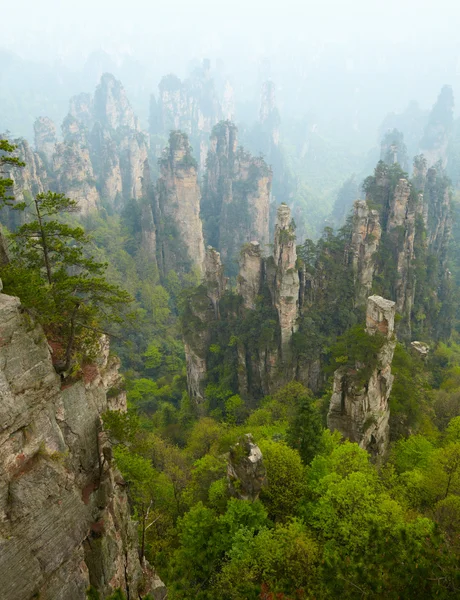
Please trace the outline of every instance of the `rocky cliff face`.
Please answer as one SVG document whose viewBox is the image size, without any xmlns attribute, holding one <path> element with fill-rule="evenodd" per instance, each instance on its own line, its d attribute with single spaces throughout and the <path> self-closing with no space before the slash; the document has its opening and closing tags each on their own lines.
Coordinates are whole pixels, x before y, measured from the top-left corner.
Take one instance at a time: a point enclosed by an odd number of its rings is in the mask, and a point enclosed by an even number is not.
<svg viewBox="0 0 460 600">
<path fill-rule="evenodd" d="M 45 164 L 49 186 L 77 200 L 84 215 L 95 210 L 102 201 L 120 209 L 123 200 L 140 199 L 143 194 L 144 179 L 150 179 L 148 163 L 148 136 L 140 131 L 138 121 L 129 103 L 121 83 L 109 74 L 104 74 L 93 96 L 89 94 L 79 94 L 70 100 L 69 113 L 62 123 L 63 143 L 56 144 L 52 123 L 47 119 L 38 119 L 35 125 L 36 143 L 39 154 L 45 158 Z"/>
<path fill-rule="evenodd" d="M 56 127 L 53 121 L 47 117 L 38 117 L 34 124 L 34 130 L 35 146 L 37 151 L 42 154 L 46 162 L 50 163 L 52 159 L 57 141 L 56 134 Z"/>
<path fill-rule="evenodd" d="M 150 131 L 152 135 L 160 134 L 168 135 L 171 130 L 181 130 L 189 136 L 200 170 L 204 170 L 209 143 L 209 136 L 214 125 L 226 115 L 233 114 L 234 110 L 233 90 L 230 85 L 226 86 L 224 91 L 222 105 L 218 97 L 211 74 L 209 61 L 204 60 L 201 66 L 195 69 L 191 76 L 183 81 L 173 74 L 163 77 L 159 85 L 158 101 L 152 97 L 150 109 Z"/>
<path fill-rule="evenodd" d="M 424 208 L 424 213 L 426 221 L 428 249 L 440 258 L 442 266 L 445 267 L 447 251 L 447 247 L 450 236 L 452 222 L 450 205 L 451 201 L 451 192 L 448 181 L 441 170 L 431 167 L 427 172 L 425 188 L 423 196 Z"/>
<path fill-rule="evenodd" d="M 283 203 L 278 209 L 274 240 L 273 264 L 270 260 L 267 269 L 267 275 L 273 298 L 274 305 L 278 312 L 281 336 L 281 351 L 284 359 L 289 355 L 289 348 L 292 335 L 297 329 L 297 321 L 299 314 L 299 275 L 296 265 L 297 258 L 296 249 L 296 240 L 292 222 L 290 208 Z"/>
<path fill-rule="evenodd" d="M 208 295 L 214 307 L 216 318 L 219 318 L 219 302 L 225 292 L 228 280 L 224 275 L 224 270 L 219 253 L 209 245 L 206 250 L 204 264 L 204 275 L 208 292 Z"/>
<path fill-rule="evenodd" d="M 328 427 L 332 430 L 338 430 L 346 438 L 358 444 L 375 456 L 382 456 L 387 450 L 389 439 L 389 407 L 388 403 L 393 381 L 391 366 L 396 340 L 394 334 L 395 303 L 378 296 L 372 296 L 368 299 L 366 319 L 366 330 L 369 335 L 383 335 L 384 339 L 378 355 L 377 365 L 366 382 L 362 383 L 359 379 L 359 371 L 365 366 L 357 363 L 353 369 L 341 368 L 334 373 L 333 393 L 331 398 L 328 416 Z"/>
<path fill-rule="evenodd" d="M 56 147 L 56 151 L 53 157 L 53 168 L 52 170 L 54 182 L 57 189 L 72 199 L 76 200 L 82 214 L 86 215 L 97 209 L 100 199 L 92 166 L 89 150 L 74 142 L 59 144 Z"/>
<path fill-rule="evenodd" d="M 420 145 L 420 149 L 427 161 L 428 167 L 431 167 L 440 161 L 443 169 L 447 166 L 448 152 L 448 147 L 453 128 L 453 120 L 454 98 L 451 86 L 444 85 L 430 113 Z"/>
<path fill-rule="evenodd" d="M 243 306 L 247 309 L 254 310 L 256 299 L 260 291 L 263 277 L 263 260 L 261 254 L 261 250 L 259 242 L 253 241 L 243 246 L 241 250 L 239 264 L 239 272 L 237 280 L 237 290 L 243 299 Z"/>
<path fill-rule="evenodd" d="M 111 74 L 106 73 L 101 76 L 100 84 L 96 87 L 93 104 L 93 114 L 94 120 L 99 122 L 105 128 L 116 130 L 120 128 L 124 128 L 130 130 L 139 130 L 139 126 L 137 118 L 134 113 L 127 98 L 126 93 L 121 83 Z"/>
<path fill-rule="evenodd" d="M 17 146 L 16 154 L 21 160 L 25 162 L 25 166 L 21 168 L 12 168 L 7 165 L 4 166 L 4 176 L 14 180 L 12 194 L 17 202 L 23 202 L 29 200 L 33 196 L 46 190 L 48 186 L 48 182 L 45 167 L 44 161 L 40 155 L 32 149 L 27 141 L 23 139 L 16 139 L 11 142 Z M 17 225 L 21 223 L 24 216 L 22 212 L 9 210 L 4 212 L 4 222 L 9 228 L 14 229 Z"/>
<path fill-rule="evenodd" d="M 220 259 L 220 254 L 210 246 L 208 246 L 204 263 L 204 274 L 202 283 L 189 298 L 188 307 L 188 313 L 186 317 L 183 332 L 187 371 L 187 381 L 189 394 L 198 407 L 204 402 L 204 389 L 207 370 L 207 364 L 206 359 L 211 338 L 211 325 L 220 318 L 219 302 L 226 289 L 227 282 Z"/>
<path fill-rule="evenodd" d="M 171 269 L 185 269 L 192 264 L 199 272 L 203 272 L 204 254 L 204 244 L 200 211 L 201 194 L 197 178 L 197 166 L 191 154 L 191 149 L 186 135 L 179 132 L 172 132 L 170 138 L 169 145 L 164 151 L 161 161 L 161 172 L 157 187 L 158 209 L 157 222 L 162 224 L 160 252 L 163 272 L 167 272 Z"/>
<path fill-rule="evenodd" d="M 411 313 L 415 290 L 415 282 L 411 272 L 412 263 L 414 259 L 415 223 L 418 206 L 418 196 L 412 193 L 412 187 L 406 179 L 400 178 L 390 202 L 387 229 L 390 242 L 394 249 L 396 257 L 396 268 L 397 272 L 395 286 L 395 292 L 396 312 L 403 317 L 399 331 L 401 336 L 410 337 L 410 327 Z"/>
<path fill-rule="evenodd" d="M 354 209 L 350 250 L 354 278 L 355 290 L 355 306 L 365 306 L 367 298 L 371 290 L 375 268 L 376 254 L 380 242 L 381 234 L 381 229 L 379 215 L 378 211 L 370 209 L 366 201 L 357 200 L 354 204 Z"/>
<path fill-rule="evenodd" d="M 207 168 L 205 172 L 202 210 L 205 226 L 207 240 L 219 250 L 229 273 L 236 273 L 236 263 L 240 248 L 243 244 L 253 241 L 258 241 L 264 255 L 269 239 L 269 211 L 272 173 L 262 158 L 255 158 L 237 146 L 237 129 L 231 122 L 221 122 L 213 129 L 207 161 Z"/>
<path fill-rule="evenodd" d="M 0 585 L 3 597 L 9 600 L 26 600 L 39 597 L 45 600 L 84 600 L 89 586 L 94 585 L 104 597 L 120 587 L 131 600 L 149 592 L 159 599 L 165 597 L 165 588 L 157 576 L 139 563 L 136 528 L 130 517 L 125 485 L 112 463 L 110 446 L 102 429 L 100 416 L 106 409 L 127 410 L 124 394 L 119 391 L 118 361 L 109 355 L 107 342 L 103 339 L 97 364 L 87 368 L 83 380 L 63 386 L 53 367 L 49 347 L 42 331 L 21 308 L 18 299 L 0 293 L 0 385 L 2 400 L 0 407 Z"/>
</svg>

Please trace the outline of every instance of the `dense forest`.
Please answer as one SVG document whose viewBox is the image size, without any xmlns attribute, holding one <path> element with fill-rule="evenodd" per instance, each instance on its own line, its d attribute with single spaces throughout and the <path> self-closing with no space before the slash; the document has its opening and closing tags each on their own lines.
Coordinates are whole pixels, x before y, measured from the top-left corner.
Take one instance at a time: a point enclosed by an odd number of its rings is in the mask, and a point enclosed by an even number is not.
<svg viewBox="0 0 460 600">
<path fill-rule="evenodd" d="M 121 406 L 103 411 L 104 459 L 115 463 L 117 483 L 125 489 L 136 525 L 140 563 L 153 566 L 167 589 L 161 596 L 126 587 L 108 591 L 105 575 L 91 570 L 87 598 L 95 600 L 134 598 L 202 599 L 451 598 L 460 597 L 460 319 L 458 297 L 460 282 L 459 170 L 452 88 L 444 85 L 431 112 L 388 118 L 381 136 L 381 157 L 373 166 L 349 164 L 320 136 L 310 135 L 310 152 L 291 151 L 306 141 L 281 128 L 273 81 L 263 83 L 259 121 L 251 128 L 238 129 L 229 93 L 219 96 L 205 61 L 186 82 L 171 74 L 161 80 L 158 97 L 151 97 L 149 131 L 143 131 L 120 81 L 106 72 L 94 92 L 73 97 L 59 137 L 51 118 L 37 118 L 34 143 L 0 135 L 0 274 L 4 294 L 18 297 L 30 328 L 42 327 L 61 390 L 93 381 L 104 343 L 124 376 L 107 384 L 106 398 L 123 398 Z M 66 462 L 64 454 L 40 448 L 36 460 Z M 100 527 L 92 527 L 89 544 L 106 552 Z M 315 143 L 322 164 L 308 162 Z"/>
</svg>

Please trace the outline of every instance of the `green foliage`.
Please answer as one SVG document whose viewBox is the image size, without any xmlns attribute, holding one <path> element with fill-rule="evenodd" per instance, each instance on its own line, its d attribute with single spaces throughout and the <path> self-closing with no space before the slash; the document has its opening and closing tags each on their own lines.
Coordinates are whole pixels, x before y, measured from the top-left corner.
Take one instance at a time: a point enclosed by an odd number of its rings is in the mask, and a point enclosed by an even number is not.
<svg viewBox="0 0 460 600">
<path fill-rule="evenodd" d="M 6 165 L 10 165 L 10 168 L 25 166 L 25 163 L 21 161 L 18 157 L 12 156 L 17 147 L 5 139 L 0 139 L 0 166 Z M 12 192 L 13 180 L 9 177 L 3 177 L 3 172 L 0 172 L 0 208 L 7 206 L 15 208 L 14 199 Z"/>
<path fill-rule="evenodd" d="M 304 464 L 309 464 L 322 447 L 322 421 L 321 416 L 315 404 L 314 399 L 310 393 L 306 392 L 299 397 L 296 403 L 296 411 L 287 432 L 287 441 L 290 446 L 298 450 Z"/>
<path fill-rule="evenodd" d="M 295 515 L 305 489 L 304 478 L 304 467 L 298 452 L 284 444 L 272 441 L 264 440 L 260 444 L 267 472 L 268 486 L 262 490 L 261 498 L 267 507 L 270 517 L 276 521 L 285 521 L 289 515 Z"/>
<path fill-rule="evenodd" d="M 38 194 L 30 204 L 25 203 L 22 208 L 31 215 L 31 220 L 22 225 L 11 236 L 14 243 L 14 251 L 11 263 L 2 269 L 1 275 L 5 282 L 5 290 L 13 295 L 19 295 L 27 308 L 35 310 L 41 322 L 46 326 L 55 342 L 62 344 L 60 371 L 68 371 L 74 359 L 78 366 L 92 356 L 91 352 L 100 339 L 100 327 L 107 323 L 120 321 L 119 307 L 131 301 L 129 294 L 117 286 L 109 283 L 104 276 L 107 265 L 96 261 L 85 253 L 89 240 L 81 226 L 73 227 L 59 220 L 63 214 L 77 211 L 77 203 L 61 194 L 49 192 L 45 194 Z M 23 285 L 27 279 L 38 287 L 30 289 Z"/>
<path fill-rule="evenodd" d="M 335 370 L 340 367 L 350 370 L 350 377 L 355 379 L 358 384 L 364 384 L 378 365 L 378 360 L 379 353 L 386 339 L 385 336 L 377 332 L 373 335 L 368 334 L 362 325 L 356 325 L 350 329 L 344 334 L 338 338 L 337 342 L 330 348 L 331 363 L 330 370 Z"/>
</svg>

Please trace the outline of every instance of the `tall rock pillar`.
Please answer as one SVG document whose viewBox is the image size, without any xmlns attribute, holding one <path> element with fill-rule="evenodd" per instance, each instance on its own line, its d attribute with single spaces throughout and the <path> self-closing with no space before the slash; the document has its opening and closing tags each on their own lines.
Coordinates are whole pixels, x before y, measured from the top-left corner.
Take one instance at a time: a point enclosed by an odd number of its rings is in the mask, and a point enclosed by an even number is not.
<svg viewBox="0 0 460 600">
<path fill-rule="evenodd" d="M 345 438 L 357 443 L 376 457 L 383 455 L 387 449 L 389 440 L 389 406 L 388 402 L 394 378 L 390 371 L 396 342 L 394 331 L 395 303 L 378 296 L 372 296 L 367 299 L 366 330 L 369 335 L 381 334 L 384 339 L 377 358 L 377 365 L 364 385 L 358 378 L 359 372 L 365 365 L 357 364 L 352 368 L 343 367 L 335 370 L 333 389 L 327 420 L 329 429 L 339 431 Z"/>
<path fill-rule="evenodd" d="M 197 165 L 191 153 L 191 148 L 186 134 L 179 132 L 172 132 L 169 141 L 169 146 L 165 149 L 160 163 L 161 167 L 161 174 L 157 187 L 160 217 L 163 222 L 163 227 L 161 243 L 161 252 L 164 272 L 181 265 L 185 266 L 187 262 L 202 272 L 203 270 L 205 253 L 200 208 L 201 194 L 197 179 Z M 172 230 L 177 239 L 170 241 Z"/>
<path fill-rule="evenodd" d="M 367 298 L 371 290 L 375 267 L 375 255 L 379 246 L 381 235 L 381 229 L 378 211 L 370 209 L 366 201 L 358 200 L 354 203 L 351 248 L 351 256 L 355 286 L 355 306 L 364 306 Z"/>
<path fill-rule="evenodd" d="M 274 301 L 274 305 L 278 312 L 281 337 L 281 354 L 284 361 L 289 355 L 289 348 L 292 335 L 297 329 L 297 321 L 299 314 L 299 292 L 300 284 L 298 271 L 296 267 L 297 256 L 296 251 L 296 239 L 292 222 L 290 208 L 285 204 L 281 204 L 277 212 L 277 220 L 275 228 L 273 261 L 275 269 L 271 287 Z"/>
</svg>

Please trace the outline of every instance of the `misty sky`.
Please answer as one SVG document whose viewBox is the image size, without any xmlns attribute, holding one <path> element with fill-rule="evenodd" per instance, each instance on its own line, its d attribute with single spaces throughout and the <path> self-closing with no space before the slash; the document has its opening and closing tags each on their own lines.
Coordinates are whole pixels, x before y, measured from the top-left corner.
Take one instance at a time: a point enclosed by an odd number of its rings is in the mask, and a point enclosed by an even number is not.
<svg viewBox="0 0 460 600">
<path fill-rule="evenodd" d="M 60 122 L 65 114 L 70 96 L 81 91 L 92 92 L 102 72 L 108 69 L 121 79 L 137 112 L 146 127 L 150 94 L 157 93 L 160 77 L 172 72 L 185 79 L 202 58 L 210 58 L 221 79 L 228 78 L 234 87 L 242 119 L 255 117 L 262 79 L 270 77 L 276 82 L 278 104 L 284 119 L 309 114 L 313 120 L 319 119 L 334 135 L 341 127 L 347 140 L 350 127 L 360 134 L 365 145 L 376 138 L 378 126 L 387 113 L 403 111 L 411 101 L 416 101 L 425 110 L 431 108 L 443 84 L 452 84 L 455 97 L 460 99 L 460 3 L 453 0 L 271 0 L 150 0 L 15 0 L 2 0 L 2 35 L 0 40 L 0 103 L 6 116 L 0 115 L 0 126 L 30 136 L 31 124 L 38 114 L 50 114 Z M 1 53 L 6 50 L 26 60 L 28 64 L 19 64 Z M 252 104 L 252 113 L 244 108 Z"/>
<path fill-rule="evenodd" d="M 236 0 L 223 2 L 218 0 L 152 0 L 80 0 L 76 2 L 61 0 L 17 0 L 11 3 L 4 0 L 2 10 L 2 39 L 0 44 L 28 58 L 62 59 L 71 62 L 82 61 L 91 49 L 103 48 L 113 52 L 129 52 L 136 56 L 143 54 L 154 56 L 175 55 L 180 52 L 197 55 L 231 51 L 232 45 L 236 55 L 246 51 L 263 54 L 271 52 L 282 44 L 295 45 L 300 49 L 308 45 L 336 41 L 359 42 L 363 44 L 362 51 L 367 52 L 383 43 L 406 41 L 415 44 L 430 45 L 434 53 L 439 46 L 458 47 L 458 24 L 460 20 L 460 3 L 453 0 L 318 0 L 314 3 L 310 0 Z"/>
</svg>

